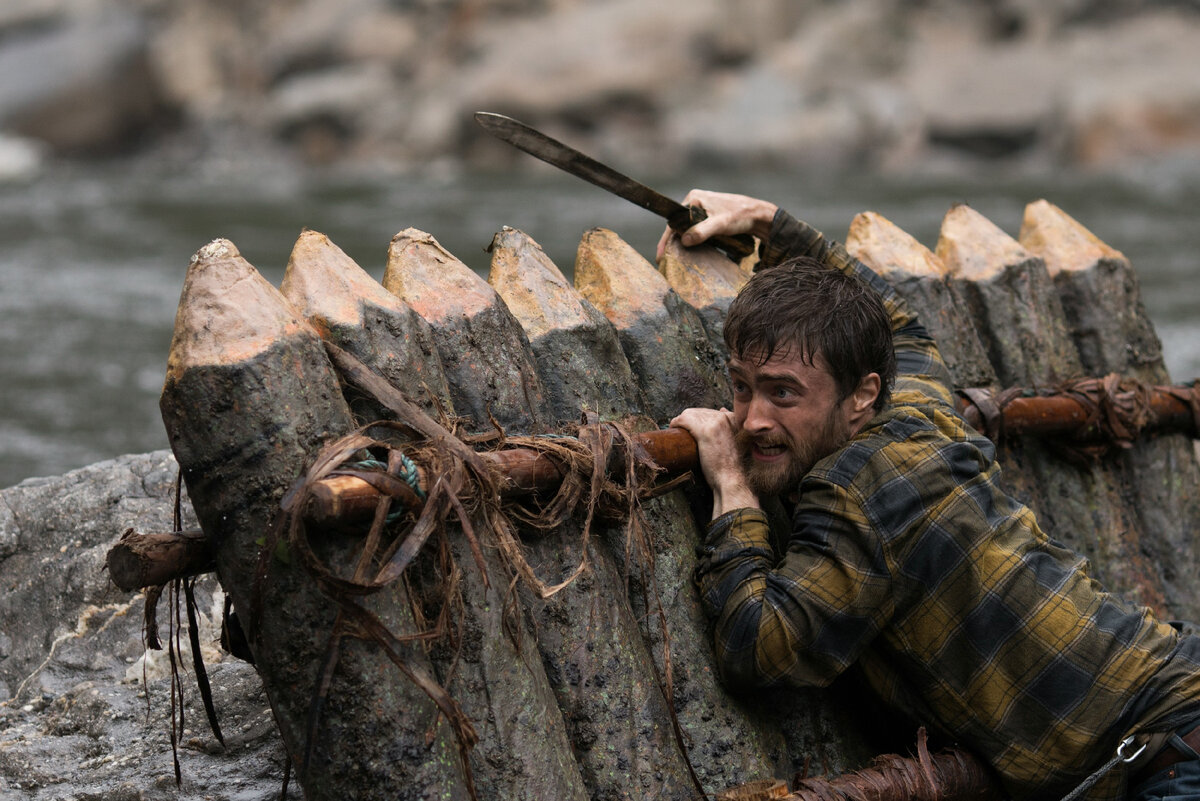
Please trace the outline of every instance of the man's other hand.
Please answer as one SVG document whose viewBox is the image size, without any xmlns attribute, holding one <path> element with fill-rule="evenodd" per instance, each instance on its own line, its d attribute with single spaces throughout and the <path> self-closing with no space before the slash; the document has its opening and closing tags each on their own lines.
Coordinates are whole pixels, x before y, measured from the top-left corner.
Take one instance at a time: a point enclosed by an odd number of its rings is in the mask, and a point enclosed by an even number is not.
<svg viewBox="0 0 1200 801">
<path fill-rule="evenodd" d="M 701 468 L 714 496 L 713 518 L 738 508 L 759 508 L 759 499 L 749 488 L 746 482 L 735 438 L 737 427 L 731 410 L 723 409 L 688 408 L 671 421 L 669 425 L 687 430 L 696 441 Z"/>
<path fill-rule="evenodd" d="M 661 259 L 672 236 L 680 236 L 681 243 L 686 247 L 696 246 L 716 235 L 730 235 L 749 234 L 762 240 L 768 235 L 772 221 L 778 208 L 775 204 L 743 195 L 722 193 L 693 189 L 684 198 L 683 205 L 702 207 L 708 217 L 680 235 L 668 226 L 661 237 L 656 250 L 656 259 Z"/>
</svg>

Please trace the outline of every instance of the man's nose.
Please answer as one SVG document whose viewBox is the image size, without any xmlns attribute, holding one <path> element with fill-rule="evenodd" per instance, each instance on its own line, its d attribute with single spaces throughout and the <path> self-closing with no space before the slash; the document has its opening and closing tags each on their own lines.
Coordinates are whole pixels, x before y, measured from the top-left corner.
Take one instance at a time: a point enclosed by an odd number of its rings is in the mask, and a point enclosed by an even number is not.
<svg viewBox="0 0 1200 801">
<path fill-rule="evenodd" d="M 742 421 L 742 428 L 749 433 L 754 434 L 764 433 L 774 428 L 775 422 L 770 412 L 770 404 L 766 398 L 755 392 L 745 408 L 745 415 Z"/>
</svg>

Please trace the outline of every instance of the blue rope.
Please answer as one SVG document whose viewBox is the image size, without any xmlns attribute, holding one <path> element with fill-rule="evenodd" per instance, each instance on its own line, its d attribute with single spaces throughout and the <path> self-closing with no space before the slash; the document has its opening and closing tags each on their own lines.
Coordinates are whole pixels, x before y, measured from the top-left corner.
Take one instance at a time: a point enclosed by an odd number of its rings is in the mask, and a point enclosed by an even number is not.
<svg viewBox="0 0 1200 801">
<path fill-rule="evenodd" d="M 400 454 L 401 469 L 399 475 L 407 483 L 417 496 L 423 500 L 426 498 L 426 493 L 420 485 L 419 474 L 416 464 L 406 455 Z"/>
<path fill-rule="evenodd" d="M 416 464 L 406 455 L 401 453 L 398 477 L 405 481 L 417 496 L 422 500 L 426 500 L 426 493 L 420 485 L 419 473 Z M 386 471 L 388 467 L 386 463 L 376 459 L 366 459 L 351 463 L 349 466 L 355 469 L 376 469 Z M 393 508 L 386 518 L 386 522 L 390 524 L 403 516 L 406 511 L 402 503 L 393 498 Z"/>
</svg>

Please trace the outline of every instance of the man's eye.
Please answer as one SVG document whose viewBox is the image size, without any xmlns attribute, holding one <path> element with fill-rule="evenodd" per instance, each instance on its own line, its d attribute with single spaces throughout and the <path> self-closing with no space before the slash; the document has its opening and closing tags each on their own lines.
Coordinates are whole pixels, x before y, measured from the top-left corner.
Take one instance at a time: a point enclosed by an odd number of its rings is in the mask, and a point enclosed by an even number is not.
<svg viewBox="0 0 1200 801">
<path fill-rule="evenodd" d="M 744 382 L 738 381 L 733 381 L 731 385 L 733 392 L 737 394 L 743 394 L 748 392 L 748 386 Z"/>
</svg>

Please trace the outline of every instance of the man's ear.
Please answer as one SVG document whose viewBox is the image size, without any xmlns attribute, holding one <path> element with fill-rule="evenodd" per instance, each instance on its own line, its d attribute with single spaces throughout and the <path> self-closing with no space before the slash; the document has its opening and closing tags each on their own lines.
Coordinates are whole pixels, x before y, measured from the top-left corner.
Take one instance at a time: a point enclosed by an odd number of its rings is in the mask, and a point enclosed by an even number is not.
<svg viewBox="0 0 1200 801">
<path fill-rule="evenodd" d="M 857 387 L 849 397 L 851 416 L 865 415 L 869 417 L 873 414 L 873 407 L 881 389 L 881 379 L 878 373 L 872 372 L 862 378 Z"/>
</svg>

